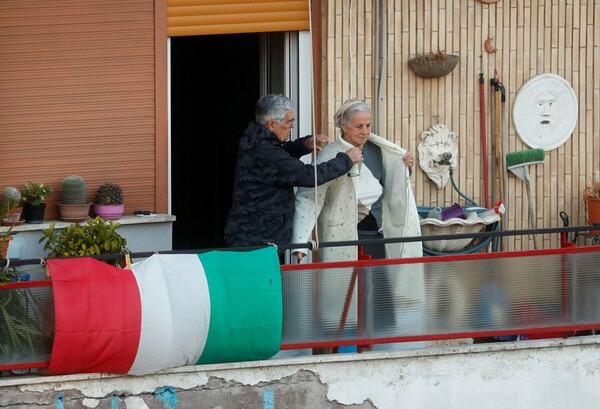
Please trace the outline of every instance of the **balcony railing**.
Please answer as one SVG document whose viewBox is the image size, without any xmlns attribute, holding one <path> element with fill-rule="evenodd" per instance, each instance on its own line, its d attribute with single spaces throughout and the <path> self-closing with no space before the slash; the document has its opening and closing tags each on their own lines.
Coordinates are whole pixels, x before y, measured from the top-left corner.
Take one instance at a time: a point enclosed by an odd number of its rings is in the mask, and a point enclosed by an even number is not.
<svg viewBox="0 0 600 409">
<path fill-rule="evenodd" d="M 513 252 L 498 252 L 433 256 L 405 259 L 363 260 L 351 262 L 281 265 L 281 284 L 283 305 L 282 350 L 349 346 L 363 347 L 378 344 L 448 339 L 493 337 L 497 339 L 565 337 L 600 329 L 600 246 L 564 246 L 563 248 Z M 50 358 L 55 320 L 51 279 L 4 284 L 0 286 L 0 314 L 11 314 L 13 321 L 0 320 L 0 334 L 9 334 L 10 342 L 0 349 L 0 370 L 47 367 Z M 39 260 L 12 260 L 12 266 L 39 264 Z M 582 228 L 550 229 L 559 232 L 582 230 Z M 149 257 L 152 253 L 132 254 L 136 258 Z M 11 339 L 17 329 L 22 335 Z M 496 231 L 495 236 L 510 234 Z M 210 250 L 184 252 L 199 253 Z"/>
</svg>

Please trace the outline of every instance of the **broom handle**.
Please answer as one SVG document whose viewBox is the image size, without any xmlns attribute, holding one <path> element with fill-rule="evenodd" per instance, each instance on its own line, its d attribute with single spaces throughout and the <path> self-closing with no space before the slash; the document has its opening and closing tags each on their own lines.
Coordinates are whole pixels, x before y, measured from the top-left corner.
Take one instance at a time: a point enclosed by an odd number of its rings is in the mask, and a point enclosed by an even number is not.
<svg viewBox="0 0 600 409">
<path fill-rule="evenodd" d="M 501 117 L 501 94 L 499 89 L 495 93 L 495 134 L 496 158 L 498 173 L 498 196 L 499 200 L 503 200 L 504 196 L 504 180 L 503 167 L 504 165 L 502 157 L 503 157 L 502 142 L 502 133 L 501 126 L 502 128 Z"/>
<path fill-rule="evenodd" d="M 504 201 L 504 167 L 502 143 L 502 117 L 501 94 L 500 89 L 496 86 L 495 97 L 495 122 L 496 130 L 495 128 L 496 161 L 498 172 L 498 196 L 499 200 Z M 505 243 L 501 236 L 499 239 L 500 250 L 505 251 Z M 504 225 L 500 223 L 501 230 L 504 230 Z M 503 214 L 501 218 L 504 218 Z"/>
<path fill-rule="evenodd" d="M 530 229 L 536 229 L 535 213 L 534 208 L 535 210 L 535 205 L 532 198 L 531 192 L 530 181 L 529 176 L 525 181 L 526 188 L 528 200 L 529 216 L 529 221 Z M 533 243 L 534 245 L 534 249 L 538 250 L 537 242 L 537 238 L 535 234 L 532 234 Z"/>
<path fill-rule="evenodd" d="M 484 79 L 483 73 L 479 73 L 480 93 L 480 119 L 481 141 L 481 153 L 483 164 L 483 180 L 484 199 L 485 207 L 489 209 L 488 179 L 487 147 L 486 149 L 487 142 L 486 123 L 485 106 L 485 102 Z"/>
</svg>

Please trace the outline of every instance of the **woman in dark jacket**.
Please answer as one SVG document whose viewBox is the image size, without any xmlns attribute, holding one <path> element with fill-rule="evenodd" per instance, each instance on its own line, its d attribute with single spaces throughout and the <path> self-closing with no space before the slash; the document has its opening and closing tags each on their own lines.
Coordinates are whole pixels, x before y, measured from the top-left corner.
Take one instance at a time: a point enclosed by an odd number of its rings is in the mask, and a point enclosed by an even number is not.
<svg viewBox="0 0 600 409">
<path fill-rule="evenodd" d="M 311 135 L 292 141 L 288 140 L 295 121 L 292 101 L 284 96 L 270 94 L 258 99 L 256 106 L 256 120 L 250 123 L 240 140 L 233 192 L 233 201 L 225 227 L 225 243 L 231 247 L 258 246 L 271 243 L 278 244 L 289 244 L 290 240 L 295 206 L 294 186 L 310 187 L 315 185 L 315 169 L 313 165 L 302 162 L 299 158 L 311 152 L 315 144 L 320 151 L 322 142 L 326 144 L 326 137 L 319 134 L 316 145 Z M 354 163 L 362 162 L 362 154 L 358 148 L 352 148 L 345 152 L 341 152 L 334 158 L 317 166 L 316 171 L 316 184 L 320 185 L 347 173 Z"/>
</svg>

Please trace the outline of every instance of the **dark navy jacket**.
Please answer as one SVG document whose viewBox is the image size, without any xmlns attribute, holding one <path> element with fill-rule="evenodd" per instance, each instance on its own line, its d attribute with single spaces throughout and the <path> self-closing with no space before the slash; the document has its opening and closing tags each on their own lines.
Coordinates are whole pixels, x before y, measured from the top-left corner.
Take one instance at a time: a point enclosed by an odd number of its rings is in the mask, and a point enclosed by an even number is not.
<svg viewBox="0 0 600 409">
<path fill-rule="evenodd" d="M 231 247 L 256 246 L 269 243 L 282 244 L 289 244 L 295 207 L 294 186 L 310 187 L 315 185 L 313 164 L 306 164 L 297 158 L 309 153 L 305 146 L 306 137 L 282 143 L 264 126 L 251 121 L 240 140 L 233 192 L 233 201 L 225 228 L 225 243 Z M 317 170 L 317 184 L 320 185 L 347 173 L 353 165 L 350 157 L 344 153 L 338 153 L 336 158 L 318 165 Z"/>
</svg>

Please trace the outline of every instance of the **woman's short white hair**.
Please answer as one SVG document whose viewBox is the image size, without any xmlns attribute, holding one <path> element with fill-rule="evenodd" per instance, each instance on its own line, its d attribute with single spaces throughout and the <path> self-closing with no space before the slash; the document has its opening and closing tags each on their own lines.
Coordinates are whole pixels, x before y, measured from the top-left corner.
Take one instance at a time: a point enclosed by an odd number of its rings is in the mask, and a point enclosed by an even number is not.
<svg viewBox="0 0 600 409">
<path fill-rule="evenodd" d="M 342 105 L 337 111 L 334 116 L 334 123 L 336 127 L 341 128 L 343 125 L 347 125 L 351 116 L 357 112 L 371 112 L 371 107 L 363 101 L 356 99 L 350 99 L 345 101 Z"/>
</svg>

